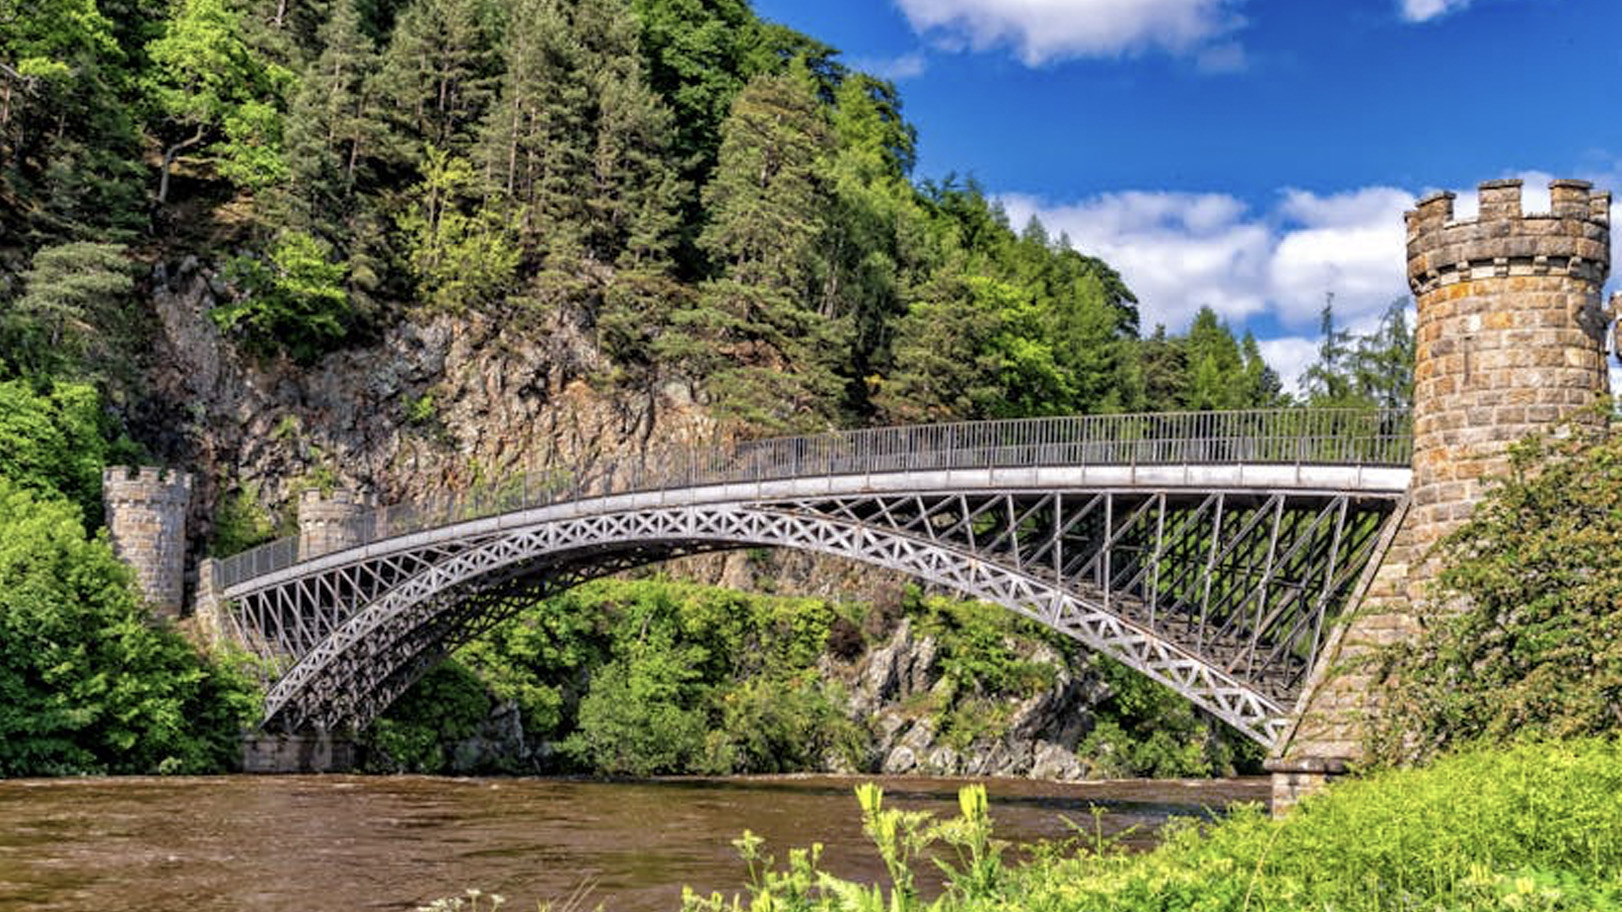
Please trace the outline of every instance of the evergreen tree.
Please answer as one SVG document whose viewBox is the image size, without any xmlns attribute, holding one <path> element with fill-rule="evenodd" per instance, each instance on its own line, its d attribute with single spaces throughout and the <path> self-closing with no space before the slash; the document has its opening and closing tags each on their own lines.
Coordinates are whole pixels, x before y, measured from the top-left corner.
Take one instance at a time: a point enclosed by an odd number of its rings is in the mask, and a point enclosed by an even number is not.
<svg viewBox="0 0 1622 912">
<path fill-rule="evenodd" d="M 1247 330 L 1241 343 L 1246 402 L 1246 407 L 1271 408 L 1283 404 L 1286 400 L 1281 380 L 1276 371 L 1268 365 L 1262 355 L 1259 344 L 1253 334 Z"/>
<path fill-rule="evenodd" d="M 585 201 L 589 217 L 586 247 L 591 259 L 624 267 L 662 272 L 669 267 L 679 225 L 680 206 L 687 193 L 671 148 L 671 137 L 676 125 L 671 111 L 649 86 L 641 52 L 639 26 L 628 0 L 580 0 L 575 13 L 574 31 L 577 43 L 584 48 L 583 77 L 591 92 L 594 129 L 591 148 L 589 193 Z"/>
<path fill-rule="evenodd" d="M 73 242 L 39 249 L 24 276 L 25 292 L 4 314 L 0 327 L 4 334 L 6 355 L 17 372 L 38 378 L 66 375 L 82 378 L 97 377 L 119 357 L 123 306 L 135 288 L 131 266 L 124 245 Z"/>
<path fill-rule="evenodd" d="M 1249 400 L 1250 385 L 1246 382 L 1247 372 L 1239 344 L 1225 322 L 1220 320 L 1210 307 L 1202 307 L 1197 314 L 1186 337 L 1185 346 L 1189 375 L 1182 402 L 1184 408 L 1200 411 L 1243 408 L 1252 404 Z"/>
<path fill-rule="evenodd" d="M 1189 376 L 1187 355 L 1182 339 L 1169 336 L 1164 325 L 1157 324 L 1153 333 L 1139 345 L 1138 356 L 1144 392 L 1143 409 L 1152 412 L 1171 411 L 1183 409 L 1188 398 Z"/>
<path fill-rule="evenodd" d="M 1413 402 L 1415 339 L 1407 321 L 1408 299 L 1399 297 L 1389 304 L 1374 333 L 1358 338 L 1353 356 L 1355 378 L 1359 390 L 1377 406 L 1389 409 L 1411 409 Z"/>
<path fill-rule="evenodd" d="M 400 134 L 400 153 L 415 162 L 424 144 L 452 153 L 464 154 L 476 139 L 477 128 L 496 91 L 501 62 L 497 49 L 497 10 L 490 0 L 413 0 L 399 17 L 385 53 L 381 83 L 383 95 L 394 103 L 393 117 Z"/>
<path fill-rule="evenodd" d="M 1333 310 L 1333 294 L 1329 294 L 1320 313 L 1320 340 L 1317 360 L 1305 371 L 1303 386 L 1311 405 L 1323 407 L 1351 407 L 1366 404 L 1356 387 L 1350 360 L 1353 351 L 1350 333 L 1336 327 Z"/>
<path fill-rule="evenodd" d="M 410 206 L 397 222 L 407 240 L 409 261 L 422 302 L 451 313 L 496 303 L 510 290 L 520 258 L 509 220 L 500 205 L 480 193 L 480 184 L 470 162 L 429 145 L 423 181 L 409 191 Z"/>
<path fill-rule="evenodd" d="M 338 242 L 350 238 L 358 208 L 357 190 L 371 164 L 380 153 L 386 130 L 376 78 L 381 62 L 374 43 L 362 30 L 360 16 L 353 0 L 338 0 L 318 33 L 322 51 L 304 73 L 287 120 L 288 179 L 287 194 L 294 223 L 312 229 Z"/>
<path fill-rule="evenodd" d="M 11 238 L 108 240 L 108 230 L 123 232 L 139 227 L 140 182 L 144 176 L 127 99 L 131 75 L 128 56 L 118 42 L 117 28 L 91 0 L 39 0 L 19 10 L 11 0 L 0 0 L 0 215 Z"/>
<path fill-rule="evenodd" d="M 696 368 L 707 376 L 718 410 L 748 427 L 763 430 L 823 426 L 832 419 L 843 384 L 838 374 L 844 350 L 844 327 L 817 312 L 810 301 L 811 278 L 816 274 L 815 242 L 823 228 L 823 197 L 817 174 L 833 140 L 820 105 L 804 73 L 756 77 L 738 97 L 724 126 L 719 164 L 703 195 L 712 220 L 700 239 L 704 249 L 724 268 L 722 277 L 704 284 L 698 308 L 676 318 L 702 341 L 685 347 L 685 355 L 698 355 Z"/>
<path fill-rule="evenodd" d="M 587 186 L 590 164 L 590 90 L 582 76 L 583 49 L 572 33 L 559 0 L 521 0 L 514 7 L 504 52 L 505 71 L 498 99 L 485 122 L 477 155 L 489 189 L 507 199 L 522 247 L 534 267 L 544 265 L 567 272 L 575 271 L 582 259 L 587 217 L 581 190 Z"/>
</svg>

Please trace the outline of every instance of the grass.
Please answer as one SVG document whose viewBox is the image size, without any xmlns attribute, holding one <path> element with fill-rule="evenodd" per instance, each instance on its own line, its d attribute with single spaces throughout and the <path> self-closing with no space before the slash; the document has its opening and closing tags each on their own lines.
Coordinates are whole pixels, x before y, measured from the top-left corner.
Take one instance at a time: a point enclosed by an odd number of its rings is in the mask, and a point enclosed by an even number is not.
<svg viewBox="0 0 1622 912">
<path fill-rule="evenodd" d="M 1427 912 L 1431 910 L 1622 910 L 1622 744 L 1613 738 L 1462 750 L 1423 769 L 1391 770 L 1344 782 L 1303 803 L 1283 820 L 1271 820 L 1260 806 L 1245 807 L 1215 824 L 1175 824 L 1158 850 L 1136 855 L 1085 845 L 1040 851 L 1024 866 L 1005 865 L 996 854 L 983 802 L 963 801 L 981 810 L 942 822 L 903 819 L 887 822 L 875 794 L 861 796 L 865 824 L 892 875 L 892 890 L 850 884 L 814 867 L 818 849 L 792 852 L 789 871 L 773 871 L 757 842 L 748 843 L 753 881 L 746 897 L 686 897 L 686 912 L 750 909 L 754 912 L 884 912 L 1009 910 L 1013 912 L 1263 912 Z M 942 896 L 927 904 L 906 886 L 896 862 L 915 864 L 930 841 L 951 847 L 961 859 Z"/>
</svg>

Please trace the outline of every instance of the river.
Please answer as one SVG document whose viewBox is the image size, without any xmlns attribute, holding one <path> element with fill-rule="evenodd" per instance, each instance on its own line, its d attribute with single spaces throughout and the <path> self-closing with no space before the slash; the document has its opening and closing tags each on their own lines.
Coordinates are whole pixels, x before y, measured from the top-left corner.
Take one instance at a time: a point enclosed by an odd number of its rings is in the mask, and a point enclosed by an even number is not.
<svg viewBox="0 0 1622 912">
<path fill-rule="evenodd" d="M 782 860 L 790 848 L 823 842 L 827 868 L 843 876 L 877 880 L 883 872 L 861 833 L 853 778 L 817 777 L 664 780 L 620 783 L 553 779 L 313 776 L 32 780 L 0 781 L 0 908 L 92 912 L 190 912 L 194 910 L 402 910 L 473 887 L 506 894 L 509 909 L 531 910 L 539 900 L 585 912 L 601 904 L 607 912 L 670 912 L 678 907 L 681 884 L 730 894 L 742 888 L 746 874 L 730 842 L 748 827 Z M 1266 800 L 1265 779 L 1064 784 L 1021 780 L 987 780 L 998 835 L 1019 842 L 1070 835 L 1064 816 L 1092 827 L 1091 805 L 1103 808 L 1102 829 L 1140 847 L 1152 843 L 1155 829 L 1171 815 L 1198 815 L 1233 802 Z M 888 805 L 953 814 L 957 780 L 883 779 Z"/>
</svg>

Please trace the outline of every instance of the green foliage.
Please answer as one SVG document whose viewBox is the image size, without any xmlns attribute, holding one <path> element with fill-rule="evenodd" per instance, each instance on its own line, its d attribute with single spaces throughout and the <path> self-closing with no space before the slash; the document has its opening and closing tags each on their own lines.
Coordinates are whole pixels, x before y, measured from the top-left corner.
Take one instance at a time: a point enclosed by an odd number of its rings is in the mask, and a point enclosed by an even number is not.
<svg viewBox="0 0 1622 912">
<path fill-rule="evenodd" d="M 1109 696 L 1097 709 L 1096 725 L 1077 748 L 1078 755 L 1087 758 L 1095 775 L 1107 778 L 1151 777 L 1158 778 L 1231 775 L 1238 771 L 1258 773 L 1262 759 L 1260 747 L 1247 739 L 1232 736 L 1218 721 L 1196 709 L 1191 703 L 1168 688 L 1105 656 L 1094 656 L 1093 664 L 1108 686 Z"/>
<path fill-rule="evenodd" d="M 224 494 L 218 499 L 210 543 L 210 553 L 218 558 L 233 555 L 277 538 L 280 531 L 274 517 L 260 505 L 258 484 L 250 483 Z"/>
<path fill-rule="evenodd" d="M 30 268 L 24 275 L 25 291 L 5 313 L 0 327 L 10 367 L 22 374 L 37 378 L 60 376 L 91 379 L 102 374 L 122 349 L 121 315 L 135 287 L 125 245 L 83 242 L 71 242 L 38 249 L 32 259 Z"/>
<path fill-rule="evenodd" d="M 1319 357 L 1307 370 L 1302 380 L 1311 405 L 1325 407 L 1357 407 L 1410 408 L 1413 400 L 1414 335 L 1407 322 L 1409 299 L 1401 298 L 1391 301 L 1374 332 L 1360 336 L 1336 327 L 1331 296 L 1321 312 Z"/>
<path fill-rule="evenodd" d="M 157 202 L 167 203 L 172 167 L 182 153 L 203 147 L 224 174 L 248 188 L 262 187 L 281 176 L 283 166 L 280 159 L 280 98 L 292 75 L 280 66 L 259 57 L 247 43 L 241 15 L 222 0 L 182 0 L 160 36 L 145 48 L 151 64 L 143 83 L 154 114 L 148 124 L 163 144 Z"/>
<path fill-rule="evenodd" d="M 643 656 L 640 660 L 614 661 L 595 670 L 590 690 L 579 705 L 579 729 L 562 743 L 564 749 L 577 763 L 603 773 L 640 776 L 684 771 L 703 751 L 706 724 L 702 711 L 687 705 L 696 676 L 677 658 Z"/>
<path fill-rule="evenodd" d="M 590 582 L 520 610 L 516 617 L 458 651 L 458 660 L 476 673 L 497 699 L 518 705 L 527 735 L 560 746 L 565 768 L 612 774 L 643 775 L 662 772 L 777 772 L 815 768 L 831 752 L 853 753 L 859 734 L 843 713 L 843 700 L 814 670 L 837 612 L 819 600 L 763 597 L 692 584 L 649 580 Z"/>
<path fill-rule="evenodd" d="M 16 71 L 0 77 L 6 101 L 0 108 L 0 216 L 6 222 L 8 243 L 96 239 L 102 241 L 127 237 L 141 224 L 140 185 L 142 174 L 134 124 L 126 98 L 132 72 L 128 49 L 120 46 L 119 27 L 131 25 L 91 0 L 36 0 L 26 4 L 0 3 L 0 60 Z"/>
<path fill-rule="evenodd" d="M 78 506 L 84 516 L 100 516 L 101 471 L 108 448 L 103 435 L 100 397 L 92 386 L 57 382 L 41 393 L 25 381 L 0 382 L 0 474 L 14 486 L 48 498 L 65 498 Z"/>
<path fill-rule="evenodd" d="M 1394 763 L 1425 757 L 1452 744 L 1480 739 L 1499 744 L 1523 737 L 1570 737 L 1622 730 L 1622 439 L 1603 426 L 1577 423 L 1551 436 L 1534 436 L 1511 447 L 1507 474 L 1490 485 L 1469 522 L 1443 541 L 1434 554 L 1443 567 L 1429 598 L 1444 608 L 1417 640 L 1390 649 L 1384 674 L 1383 711 L 1373 744 L 1378 757 Z"/>
<path fill-rule="evenodd" d="M 984 793 L 972 785 L 960 793 L 960 815 L 947 821 L 884 808 L 876 785 L 857 789 L 865 826 L 892 881 L 888 898 L 880 888 L 843 880 L 819 868 L 821 846 L 791 851 L 788 871 L 776 871 L 757 838 L 748 833 L 737 843 L 750 869 L 749 901 L 684 893 L 685 912 L 868 910 L 875 912 L 1055 912 L 1080 909 L 1104 912 L 1243 912 L 1247 910 L 1369 912 L 1528 910 L 1622 910 L 1622 843 L 1612 837 L 1622 822 L 1622 747 L 1615 741 L 1587 740 L 1472 751 L 1443 759 L 1430 769 L 1395 771 L 1339 785 L 1305 802 L 1283 820 L 1272 820 L 1257 806 L 1242 807 L 1218 823 L 1173 825 L 1160 849 L 1139 855 L 1102 846 L 1040 851 L 1022 866 L 1003 862 L 993 839 Z M 940 898 L 925 904 L 914 887 L 919 858 L 937 841 L 955 848 L 959 862 L 936 860 L 948 878 Z"/>
<path fill-rule="evenodd" d="M 512 237 L 511 220 L 497 199 L 476 200 L 477 185 L 473 168 L 467 160 L 430 146 L 424 180 L 410 190 L 413 201 L 397 223 L 406 236 L 411 269 L 417 278 L 424 302 L 435 309 L 455 313 L 495 303 L 510 289 L 521 254 Z"/>
<path fill-rule="evenodd" d="M 446 772 L 450 767 L 452 758 L 447 752 L 453 743 L 474 734 L 478 724 L 489 715 L 492 705 L 489 693 L 478 677 L 453 659 L 436 666 L 390 707 L 361 737 L 367 749 L 367 764 L 371 769 L 393 772 Z"/>
<path fill-rule="evenodd" d="M 87 540 L 77 509 L 61 501 L 34 496 L 9 479 L 0 478 L 0 776 L 100 773 L 210 772 L 228 768 L 237 759 L 239 730 L 257 711 L 257 700 L 243 677 L 226 665 L 205 661 L 177 633 L 154 625 L 142 607 L 130 574 L 104 540 Z"/>
<path fill-rule="evenodd" d="M 222 330 L 238 332 L 251 347 L 261 351 L 283 350 L 299 361 L 310 361 L 344 339 L 350 312 L 348 295 L 343 285 L 348 266 L 333 261 L 329 245 L 301 231 L 284 231 L 270 250 L 268 261 L 246 255 L 233 260 L 229 272 L 241 291 L 235 300 L 219 305 L 209 313 Z"/>
<path fill-rule="evenodd" d="M 847 324 L 811 309 L 806 292 L 819 265 L 815 243 L 823 229 L 819 171 L 833 141 L 826 119 L 805 72 L 757 76 L 740 92 L 724 125 L 719 163 L 703 197 L 711 219 L 699 241 L 703 249 L 723 265 L 723 276 L 703 286 L 697 306 L 673 317 L 682 332 L 664 345 L 667 352 L 686 361 L 690 369 L 705 379 L 718 412 L 755 432 L 825 427 L 839 405 L 843 384 L 837 372 Z"/>
</svg>

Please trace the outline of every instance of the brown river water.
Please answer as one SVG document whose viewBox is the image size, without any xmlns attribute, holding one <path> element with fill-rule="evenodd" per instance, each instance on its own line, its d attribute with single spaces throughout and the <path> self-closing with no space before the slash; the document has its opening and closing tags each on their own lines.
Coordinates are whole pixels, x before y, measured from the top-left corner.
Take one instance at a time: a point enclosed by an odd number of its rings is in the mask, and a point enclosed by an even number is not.
<svg viewBox="0 0 1622 912">
<path fill-rule="evenodd" d="M 199 910 L 409 910 L 434 898 L 478 888 L 508 896 L 507 910 L 532 910 L 540 900 L 581 912 L 674 912 L 683 884 L 731 894 L 743 888 L 747 874 L 731 843 L 746 827 L 766 838 L 768 851 L 785 860 L 788 848 L 823 842 L 825 867 L 842 876 L 877 881 L 883 869 L 863 837 L 852 787 L 862 778 L 804 777 L 603 782 L 533 778 L 475 779 L 408 777 L 297 776 L 0 781 L 0 910 L 99 912 L 195 912 Z M 1268 787 L 1265 779 L 1068 783 L 986 779 L 997 835 L 1018 843 L 1073 834 L 1064 817 L 1092 829 L 1091 805 L 1103 808 L 1102 829 L 1138 847 L 1153 844 L 1155 829 L 1170 816 L 1203 815 L 1237 801 L 1265 801 Z M 884 779 L 886 805 L 953 814 L 958 780 Z"/>
</svg>

